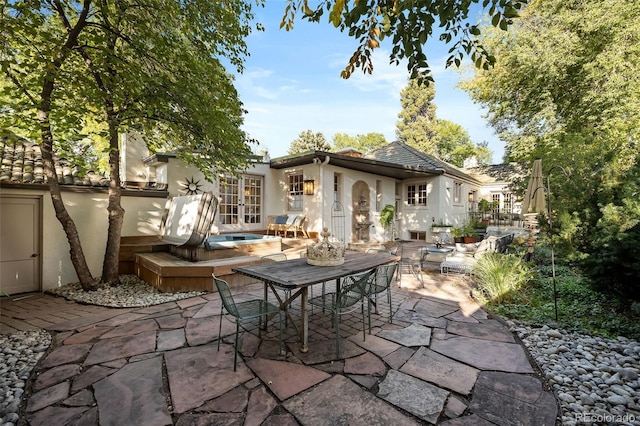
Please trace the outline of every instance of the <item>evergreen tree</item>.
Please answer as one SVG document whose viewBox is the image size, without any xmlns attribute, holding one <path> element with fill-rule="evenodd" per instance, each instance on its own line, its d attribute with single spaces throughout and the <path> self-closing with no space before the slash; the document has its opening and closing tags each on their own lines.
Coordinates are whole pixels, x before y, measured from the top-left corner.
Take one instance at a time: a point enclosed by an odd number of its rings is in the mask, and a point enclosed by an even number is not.
<svg viewBox="0 0 640 426">
<path fill-rule="evenodd" d="M 300 133 L 296 139 L 291 144 L 288 150 L 288 154 L 292 155 L 310 151 L 331 151 L 331 146 L 326 139 L 322 132 L 315 133 L 310 129 Z"/>
<path fill-rule="evenodd" d="M 435 94 L 435 88 L 433 84 L 428 84 L 421 85 L 415 80 L 410 80 L 401 93 L 401 105 L 402 109 L 398 116 L 400 120 L 397 123 L 397 128 L 396 133 L 398 140 L 428 154 L 437 156 L 438 152 L 436 145 L 435 135 L 436 127 L 436 107 L 433 101 Z"/>
</svg>

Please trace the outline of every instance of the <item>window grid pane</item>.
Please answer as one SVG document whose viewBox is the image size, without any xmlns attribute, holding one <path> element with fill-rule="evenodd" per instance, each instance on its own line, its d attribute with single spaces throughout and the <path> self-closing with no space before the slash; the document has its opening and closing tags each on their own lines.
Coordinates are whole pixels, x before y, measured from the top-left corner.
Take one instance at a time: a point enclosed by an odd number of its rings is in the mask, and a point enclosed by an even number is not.
<svg viewBox="0 0 640 426">
<path fill-rule="evenodd" d="M 303 206 L 302 207 L 303 197 L 303 174 L 292 174 L 288 176 L 288 199 L 289 207 L 288 205 L 290 211 L 301 211 Z"/>
<path fill-rule="evenodd" d="M 410 205 L 427 206 L 427 184 L 423 184 L 415 185 L 407 185 L 407 204 Z"/>
</svg>

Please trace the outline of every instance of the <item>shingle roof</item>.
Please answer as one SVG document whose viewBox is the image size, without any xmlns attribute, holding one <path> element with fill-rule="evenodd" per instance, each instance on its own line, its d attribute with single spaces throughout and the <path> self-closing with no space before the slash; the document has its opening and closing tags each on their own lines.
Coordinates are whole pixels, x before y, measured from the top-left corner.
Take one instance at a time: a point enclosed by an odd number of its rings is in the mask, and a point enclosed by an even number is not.
<svg viewBox="0 0 640 426">
<path fill-rule="evenodd" d="M 477 180 L 477 177 L 471 176 L 453 165 L 418 150 L 404 143 L 398 141 L 394 141 L 387 144 L 382 147 L 364 155 L 364 158 L 368 158 L 386 162 L 399 164 L 426 169 L 432 171 L 439 170 L 443 170 L 448 174 L 462 178 Z"/>
<path fill-rule="evenodd" d="M 517 179 L 523 179 L 527 176 L 529 172 L 524 164 L 512 162 L 510 163 L 504 163 L 491 165 L 481 166 L 465 169 L 469 173 L 474 175 L 485 176 L 484 181 L 489 182 L 512 182 Z"/>
<path fill-rule="evenodd" d="M 36 144 L 7 131 L 1 131 L 0 136 L 0 183 L 31 184 L 47 184 L 47 179 L 44 170 L 40 145 Z M 92 172 L 83 173 L 66 159 L 54 157 L 59 184 L 64 185 L 91 186 L 106 187 L 109 183 L 108 178 Z"/>
</svg>

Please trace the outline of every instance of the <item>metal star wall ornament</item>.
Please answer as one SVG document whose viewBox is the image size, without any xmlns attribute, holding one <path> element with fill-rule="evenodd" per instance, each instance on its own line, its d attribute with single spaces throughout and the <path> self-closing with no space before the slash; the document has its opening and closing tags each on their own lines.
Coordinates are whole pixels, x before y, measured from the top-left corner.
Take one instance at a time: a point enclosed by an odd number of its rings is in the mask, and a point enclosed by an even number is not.
<svg viewBox="0 0 640 426">
<path fill-rule="evenodd" d="M 191 179 L 185 178 L 185 182 L 178 182 L 182 187 L 181 191 L 187 195 L 194 195 L 200 193 L 202 185 L 199 180 L 196 180 L 192 175 Z"/>
</svg>

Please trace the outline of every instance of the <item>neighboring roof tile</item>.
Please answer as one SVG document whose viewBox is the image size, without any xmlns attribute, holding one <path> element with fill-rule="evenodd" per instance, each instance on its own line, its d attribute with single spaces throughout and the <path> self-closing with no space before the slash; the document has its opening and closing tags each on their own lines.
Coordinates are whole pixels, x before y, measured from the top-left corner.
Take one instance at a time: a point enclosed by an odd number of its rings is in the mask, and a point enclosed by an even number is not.
<svg viewBox="0 0 640 426">
<path fill-rule="evenodd" d="M 0 134 L 0 183 L 47 184 L 47 179 L 44 170 L 40 146 L 10 132 L 5 131 Z M 109 185 L 108 179 L 91 171 L 81 176 L 79 169 L 64 158 L 53 157 L 60 185 L 95 186 L 104 187 Z"/>
<path fill-rule="evenodd" d="M 529 172 L 524 164 L 512 162 L 510 163 L 504 163 L 491 165 L 472 167 L 474 168 L 463 169 L 467 172 L 474 175 L 485 175 L 485 182 L 511 182 L 517 179 L 522 179 L 526 177 Z"/>
</svg>

